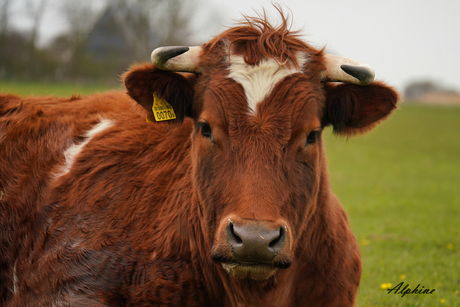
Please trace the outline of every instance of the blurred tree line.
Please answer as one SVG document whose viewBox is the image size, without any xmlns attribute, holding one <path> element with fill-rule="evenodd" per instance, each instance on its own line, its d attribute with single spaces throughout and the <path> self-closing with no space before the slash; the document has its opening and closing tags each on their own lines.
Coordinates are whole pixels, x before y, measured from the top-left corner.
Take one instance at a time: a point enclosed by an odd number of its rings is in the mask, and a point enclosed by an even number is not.
<svg viewBox="0 0 460 307">
<path fill-rule="evenodd" d="M 446 87 L 446 86 L 431 80 L 418 80 L 407 84 L 404 90 L 404 100 L 407 102 L 439 104 L 450 105 L 460 105 L 460 93 L 455 89 Z"/>
<path fill-rule="evenodd" d="M 151 52 L 155 47 L 166 45 L 192 45 L 190 29 L 191 20 L 194 13 L 195 0 L 35 0 L 0 0 L 0 79 L 63 81 L 100 82 L 117 83 L 119 75 L 125 71 L 132 63 L 148 60 Z M 46 12 L 51 6 L 59 12 L 68 25 L 67 31 L 59 35 L 44 47 L 37 45 L 39 30 Z M 11 23 L 13 2 L 21 2 L 22 7 L 32 25 L 30 30 L 25 32 L 14 28 Z M 94 2 L 99 2 L 99 9 L 95 9 Z"/>
</svg>

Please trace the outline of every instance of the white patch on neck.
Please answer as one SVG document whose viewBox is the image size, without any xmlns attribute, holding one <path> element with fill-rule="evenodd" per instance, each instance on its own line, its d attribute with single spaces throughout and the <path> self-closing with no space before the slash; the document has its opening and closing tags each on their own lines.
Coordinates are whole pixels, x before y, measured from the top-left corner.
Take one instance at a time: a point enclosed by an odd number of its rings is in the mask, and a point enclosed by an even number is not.
<svg viewBox="0 0 460 307">
<path fill-rule="evenodd" d="M 230 73 L 228 76 L 243 86 L 249 107 L 255 114 L 257 105 L 259 103 L 270 94 L 276 84 L 288 76 L 300 72 L 308 60 L 308 57 L 303 53 L 298 53 L 296 57 L 300 68 L 299 70 L 293 67 L 289 68 L 283 65 L 281 65 L 273 59 L 262 59 L 258 65 L 251 65 L 246 63 L 243 56 L 234 54 L 230 56 Z"/>
<path fill-rule="evenodd" d="M 94 136 L 113 126 L 114 122 L 111 120 L 101 118 L 100 122 L 97 124 L 90 130 L 86 132 L 84 141 L 78 144 L 73 144 L 65 150 L 64 154 L 65 158 L 65 163 L 58 172 L 55 176 L 58 178 L 68 173 L 72 167 L 76 159 L 83 149 L 91 140 Z"/>
</svg>

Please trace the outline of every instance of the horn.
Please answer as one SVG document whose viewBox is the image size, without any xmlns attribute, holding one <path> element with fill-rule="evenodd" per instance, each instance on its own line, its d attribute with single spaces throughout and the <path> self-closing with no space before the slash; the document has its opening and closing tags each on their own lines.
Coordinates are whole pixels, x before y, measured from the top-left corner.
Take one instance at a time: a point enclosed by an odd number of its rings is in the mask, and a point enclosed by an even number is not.
<svg viewBox="0 0 460 307">
<path fill-rule="evenodd" d="M 154 65 L 158 68 L 162 70 L 183 72 L 187 72 L 200 73 L 201 69 L 199 66 L 200 56 L 203 49 L 199 46 L 190 47 L 184 46 L 170 46 L 168 47 L 161 47 L 157 48 L 152 52 L 151 56 L 151 60 Z"/>
<path fill-rule="evenodd" d="M 369 85 L 374 80 L 375 74 L 374 70 L 368 66 L 368 65 L 355 60 L 330 54 L 325 54 L 324 56 L 325 58 L 326 70 L 321 72 L 321 80 L 324 82 L 341 82 L 354 84 L 359 85 Z"/>
</svg>

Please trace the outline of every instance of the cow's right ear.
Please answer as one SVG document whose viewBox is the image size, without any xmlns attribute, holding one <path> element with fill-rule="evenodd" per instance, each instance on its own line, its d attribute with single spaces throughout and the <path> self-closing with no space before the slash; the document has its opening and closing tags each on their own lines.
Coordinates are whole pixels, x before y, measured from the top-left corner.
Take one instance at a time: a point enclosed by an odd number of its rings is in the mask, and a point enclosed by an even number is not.
<svg viewBox="0 0 460 307">
<path fill-rule="evenodd" d="M 146 110 L 150 121 L 155 121 L 152 110 L 154 93 L 158 98 L 166 100 L 173 108 L 176 115 L 176 121 L 182 122 L 185 116 L 192 116 L 192 110 L 193 90 L 196 79 L 196 75 L 192 73 L 179 73 L 161 70 L 157 69 L 153 64 L 141 64 L 131 67 L 122 77 L 123 82 L 127 90 L 128 94 Z"/>
</svg>

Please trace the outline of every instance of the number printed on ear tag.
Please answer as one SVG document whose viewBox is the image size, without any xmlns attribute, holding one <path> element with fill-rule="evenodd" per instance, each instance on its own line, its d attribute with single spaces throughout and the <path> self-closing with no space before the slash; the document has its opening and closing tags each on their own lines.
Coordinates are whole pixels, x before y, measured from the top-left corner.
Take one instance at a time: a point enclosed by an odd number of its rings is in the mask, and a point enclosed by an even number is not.
<svg viewBox="0 0 460 307">
<path fill-rule="evenodd" d="M 152 110 L 156 121 L 162 121 L 175 119 L 176 117 L 175 113 L 172 107 L 166 100 L 158 98 L 155 91 L 154 91 L 153 96 L 153 103 Z"/>
</svg>

